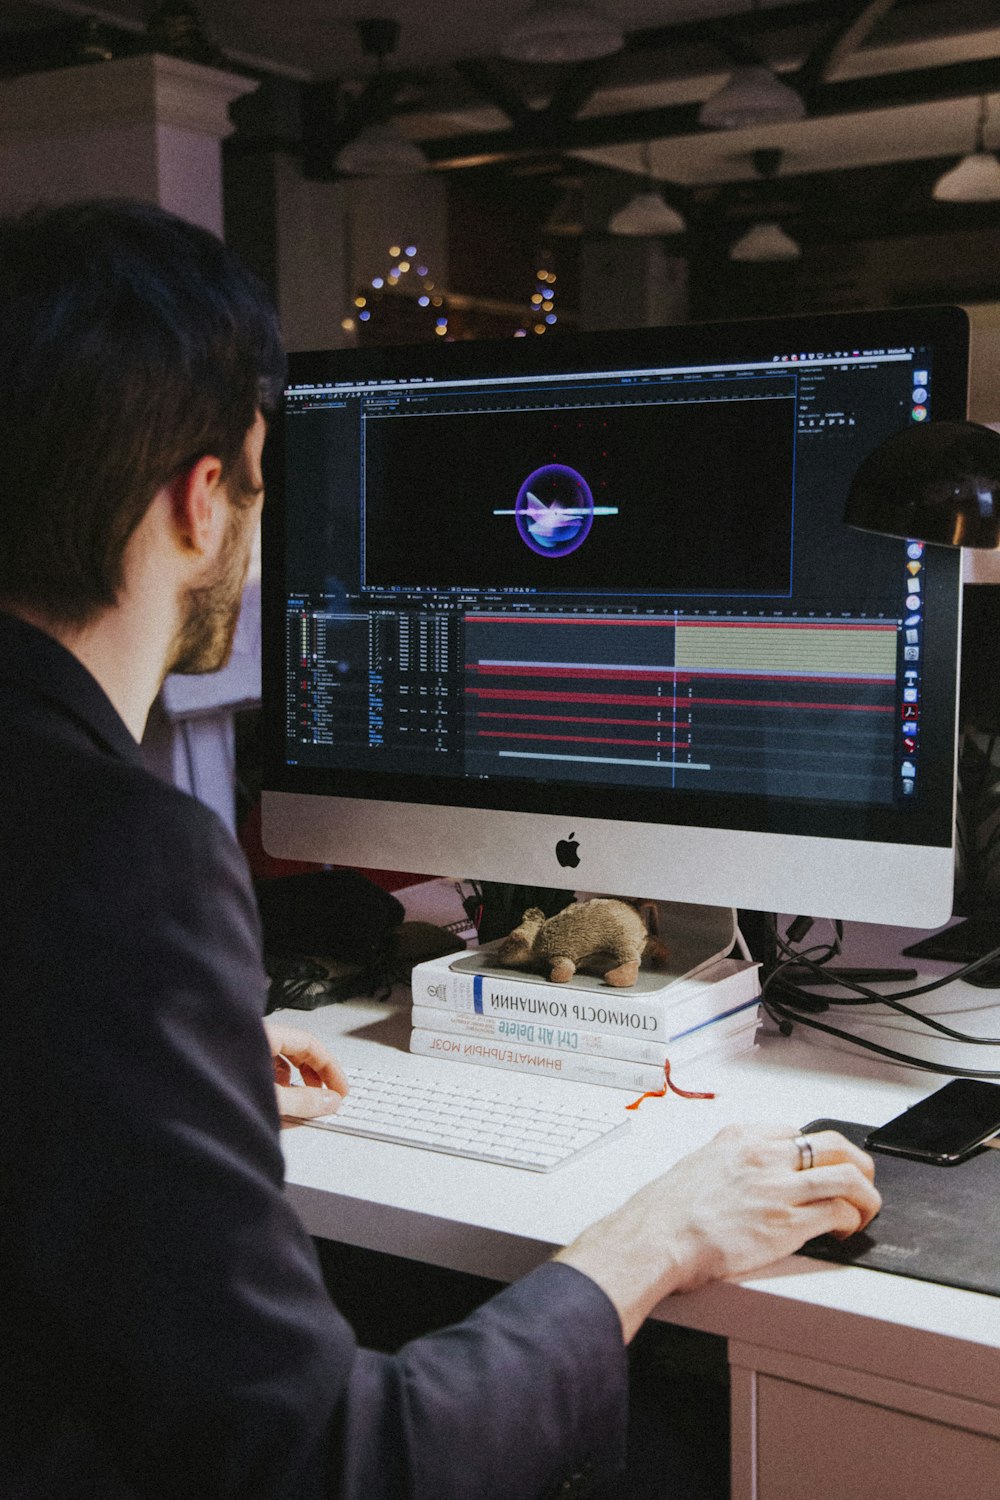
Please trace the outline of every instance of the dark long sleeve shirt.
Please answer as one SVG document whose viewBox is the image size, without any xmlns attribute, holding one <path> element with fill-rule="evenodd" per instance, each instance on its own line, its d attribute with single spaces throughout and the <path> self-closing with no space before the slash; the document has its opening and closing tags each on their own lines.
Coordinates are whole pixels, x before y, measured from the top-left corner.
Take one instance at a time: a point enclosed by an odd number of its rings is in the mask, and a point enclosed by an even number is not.
<svg viewBox="0 0 1000 1500">
<path fill-rule="evenodd" d="M 392 1357 L 361 1349 L 324 1288 L 311 1243 L 285 1198 L 271 1060 L 261 1024 L 265 991 L 257 913 L 242 853 L 213 812 L 144 771 L 137 747 L 103 691 L 76 658 L 43 632 L 0 615 L 0 1055 L 4 1059 L 0 1154 L 0 1492 L 9 1500 L 162 1497 L 312 1500 L 316 1497 L 524 1500 L 589 1488 L 571 1476 L 605 1473 L 620 1461 L 625 1422 L 626 1366 L 617 1314 L 592 1281 L 565 1265 L 546 1264 L 451 1329 L 414 1341 Z"/>
</svg>

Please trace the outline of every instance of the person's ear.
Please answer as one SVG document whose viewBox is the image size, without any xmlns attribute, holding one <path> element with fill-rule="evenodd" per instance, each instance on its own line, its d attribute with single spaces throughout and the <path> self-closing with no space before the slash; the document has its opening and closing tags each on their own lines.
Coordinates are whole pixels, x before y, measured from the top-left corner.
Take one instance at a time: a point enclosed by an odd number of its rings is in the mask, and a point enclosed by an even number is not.
<svg viewBox="0 0 1000 1500">
<path fill-rule="evenodd" d="M 204 455 L 175 478 L 168 487 L 175 534 L 182 549 L 199 553 L 213 553 L 224 534 L 228 501 L 221 484 L 223 465 L 216 456 Z"/>
</svg>

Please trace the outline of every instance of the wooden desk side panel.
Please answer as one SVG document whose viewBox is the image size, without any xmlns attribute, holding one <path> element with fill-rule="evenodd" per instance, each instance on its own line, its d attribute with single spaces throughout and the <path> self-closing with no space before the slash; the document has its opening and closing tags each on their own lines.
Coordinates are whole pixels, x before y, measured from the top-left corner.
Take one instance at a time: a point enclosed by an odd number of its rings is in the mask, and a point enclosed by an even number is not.
<svg viewBox="0 0 1000 1500">
<path fill-rule="evenodd" d="M 946 1495 L 995 1495 L 1000 1493 L 1000 1439 L 966 1427 L 954 1426 L 877 1403 L 758 1373 L 755 1399 L 756 1437 L 752 1450 L 754 1470 L 752 1488 L 746 1488 L 746 1471 L 733 1489 L 734 1500 L 840 1500 L 939 1500 Z"/>
</svg>

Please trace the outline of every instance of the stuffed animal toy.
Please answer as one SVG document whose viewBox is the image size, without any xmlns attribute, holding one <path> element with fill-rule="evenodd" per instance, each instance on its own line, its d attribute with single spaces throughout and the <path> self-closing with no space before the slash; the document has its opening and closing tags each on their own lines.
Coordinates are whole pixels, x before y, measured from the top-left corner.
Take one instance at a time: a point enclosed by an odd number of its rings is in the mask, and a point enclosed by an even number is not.
<svg viewBox="0 0 1000 1500">
<path fill-rule="evenodd" d="M 571 904 L 548 920 L 538 907 L 526 910 L 519 925 L 499 945 L 495 959 L 503 966 L 543 971 L 553 982 L 568 982 L 577 971 L 601 975 L 608 984 L 617 987 L 634 986 L 643 958 L 655 965 L 667 957 L 667 949 L 650 930 L 642 913 L 629 903 L 608 897 Z M 650 916 L 655 918 L 655 907 L 649 907 Z"/>
</svg>

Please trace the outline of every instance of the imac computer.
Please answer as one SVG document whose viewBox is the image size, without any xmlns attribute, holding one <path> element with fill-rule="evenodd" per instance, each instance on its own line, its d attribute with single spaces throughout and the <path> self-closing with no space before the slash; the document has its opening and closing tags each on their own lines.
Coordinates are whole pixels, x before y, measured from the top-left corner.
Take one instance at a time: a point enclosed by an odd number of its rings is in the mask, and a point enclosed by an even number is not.
<svg viewBox="0 0 1000 1500">
<path fill-rule="evenodd" d="M 906 424 L 966 415 L 968 322 L 959 308 L 928 308 L 472 342 L 293 354 L 283 409 L 268 439 L 264 520 L 265 846 L 276 854 L 314 861 L 911 926 L 939 927 L 952 913 L 956 722 L 961 585 L 959 551 L 863 533 L 842 520 L 849 483 L 863 457 Z"/>
</svg>

